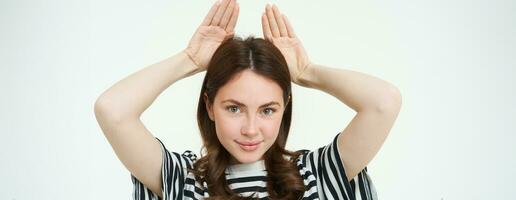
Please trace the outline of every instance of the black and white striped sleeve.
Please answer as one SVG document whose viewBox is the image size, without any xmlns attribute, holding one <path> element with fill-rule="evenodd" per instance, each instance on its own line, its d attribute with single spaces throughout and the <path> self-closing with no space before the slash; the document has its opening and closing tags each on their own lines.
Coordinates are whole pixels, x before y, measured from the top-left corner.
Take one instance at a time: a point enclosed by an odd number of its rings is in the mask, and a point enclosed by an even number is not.
<svg viewBox="0 0 516 200">
<path fill-rule="evenodd" d="M 167 150 L 163 143 L 157 138 L 156 139 L 160 142 L 163 157 L 161 169 L 162 181 L 162 194 L 163 198 L 161 198 L 150 190 L 144 185 L 135 177 L 131 173 L 131 179 L 133 183 L 133 189 L 132 200 L 171 200 L 182 199 L 183 195 L 183 190 L 187 173 L 187 169 L 191 169 L 193 163 L 196 159 L 196 155 L 191 152 L 187 150 L 181 155 L 175 152 L 171 152 Z"/>
<path fill-rule="evenodd" d="M 319 199 L 366 200 L 377 200 L 377 195 L 374 186 L 367 172 L 367 166 L 356 176 L 352 180 L 348 182 L 347 176 L 340 155 L 338 147 L 338 133 L 331 143 L 314 151 L 310 151 L 304 150 L 305 154 L 300 157 L 302 164 L 310 170 L 317 181 L 317 188 Z"/>
</svg>

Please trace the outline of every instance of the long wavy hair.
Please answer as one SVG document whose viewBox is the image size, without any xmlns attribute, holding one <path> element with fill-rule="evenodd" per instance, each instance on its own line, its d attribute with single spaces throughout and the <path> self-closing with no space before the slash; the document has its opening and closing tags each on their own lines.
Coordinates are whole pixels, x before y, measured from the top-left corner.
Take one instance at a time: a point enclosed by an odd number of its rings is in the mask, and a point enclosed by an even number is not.
<svg viewBox="0 0 516 200">
<path fill-rule="evenodd" d="M 206 182 L 210 200 L 227 199 L 255 199 L 251 197 L 242 197 L 230 189 L 225 176 L 225 170 L 229 165 L 231 156 L 217 138 L 215 124 L 209 117 L 206 105 L 212 105 L 219 89 L 223 86 L 235 75 L 244 70 L 249 69 L 256 73 L 273 81 L 279 85 L 283 92 L 283 99 L 285 107 L 277 139 L 273 145 L 264 153 L 264 161 L 267 172 L 267 190 L 270 199 L 299 199 L 304 193 L 304 185 L 295 162 L 301 152 L 292 152 L 285 149 L 291 123 L 292 107 L 291 80 L 286 61 L 280 51 L 269 41 L 251 36 L 245 39 L 235 37 L 225 40 L 214 53 L 207 69 L 200 93 L 197 114 L 198 125 L 203 143 L 202 157 L 194 163 L 192 171 L 197 180 Z M 207 96 L 205 103 L 205 92 Z"/>
</svg>

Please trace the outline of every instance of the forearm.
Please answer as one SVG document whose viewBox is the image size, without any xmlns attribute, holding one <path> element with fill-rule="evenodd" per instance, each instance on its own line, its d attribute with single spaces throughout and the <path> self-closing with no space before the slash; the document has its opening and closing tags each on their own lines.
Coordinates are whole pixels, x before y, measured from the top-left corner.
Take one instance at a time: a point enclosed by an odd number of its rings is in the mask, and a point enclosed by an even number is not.
<svg viewBox="0 0 516 200">
<path fill-rule="evenodd" d="M 396 87 L 385 81 L 375 77 L 359 72 L 349 70 L 332 68 L 315 64 L 311 64 L 300 78 L 299 85 L 307 87 L 321 90 L 337 98 L 342 102 L 357 112 L 365 110 L 383 111 L 388 109 L 400 101 L 400 94 Z"/>
<path fill-rule="evenodd" d="M 165 89 L 175 82 L 181 79 L 197 73 L 201 71 L 189 58 L 182 50 L 180 53 L 169 57 L 161 61 L 146 67 L 138 71 L 119 81 L 103 93 L 97 100 L 95 107 L 96 113 L 99 108 L 103 112 L 118 120 L 139 118 L 140 116 Z"/>
</svg>

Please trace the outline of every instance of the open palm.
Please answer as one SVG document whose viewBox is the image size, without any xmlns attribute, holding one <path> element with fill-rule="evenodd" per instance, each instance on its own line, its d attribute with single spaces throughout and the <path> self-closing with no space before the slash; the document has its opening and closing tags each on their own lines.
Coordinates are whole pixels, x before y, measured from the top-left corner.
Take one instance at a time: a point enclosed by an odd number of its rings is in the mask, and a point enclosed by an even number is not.
<svg viewBox="0 0 516 200">
<path fill-rule="evenodd" d="M 274 44 L 281 52 L 285 58 L 288 65 L 292 81 L 299 84 L 299 78 L 307 68 L 310 63 L 310 61 L 305 50 L 300 41 L 295 34 L 293 29 L 291 25 L 286 16 L 281 14 L 276 6 L 267 5 L 265 11 L 265 12 L 262 16 L 262 24 L 263 34 L 266 39 Z"/>
<path fill-rule="evenodd" d="M 221 2 L 216 2 L 212 7 L 207 15 L 192 37 L 185 51 L 197 66 L 203 70 L 205 70 L 215 51 L 225 39 L 231 38 L 234 34 L 234 30 L 237 20 L 239 11 L 239 7 L 235 0 L 224 0 Z"/>
</svg>

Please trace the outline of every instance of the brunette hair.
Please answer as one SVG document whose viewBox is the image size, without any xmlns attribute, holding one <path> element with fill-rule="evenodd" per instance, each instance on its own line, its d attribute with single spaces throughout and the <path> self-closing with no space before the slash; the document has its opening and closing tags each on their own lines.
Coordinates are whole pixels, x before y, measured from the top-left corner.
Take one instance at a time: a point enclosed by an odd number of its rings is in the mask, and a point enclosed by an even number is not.
<svg viewBox="0 0 516 200">
<path fill-rule="evenodd" d="M 285 147 L 291 122 L 292 108 L 291 80 L 286 61 L 280 51 L 269 41 L 251 36 L 245 39 L 235 37 L 225 40 L 214 53 L 209 63 L 200 93 L 197 114 L 198 125 L 203 143 L 203 156 L 194 163 L 192 171 L 195 175 L 196 179 L 206 183 L 210 199 L 254 199 L 250 197 L 241 197 L 230 189 L 226 180 L 225 171 L 230 162 L 231 155 L 222 145 L 216 136 L 215 124 L 209 117 L 205 104 L 212 105 L 219 89 L 238 73 L 248 69 L 277 83 L 282 89 L 285 108 L 276 142 L 264 153 L 264 161 L 267 172 L 267 190 L 270 199 L 298 199 L 303 195 L 305 188 L 295 161 L 301 153 L 288 151 Z M 204 93 L 208 94 L 205 100 Z"/>
</svg>

